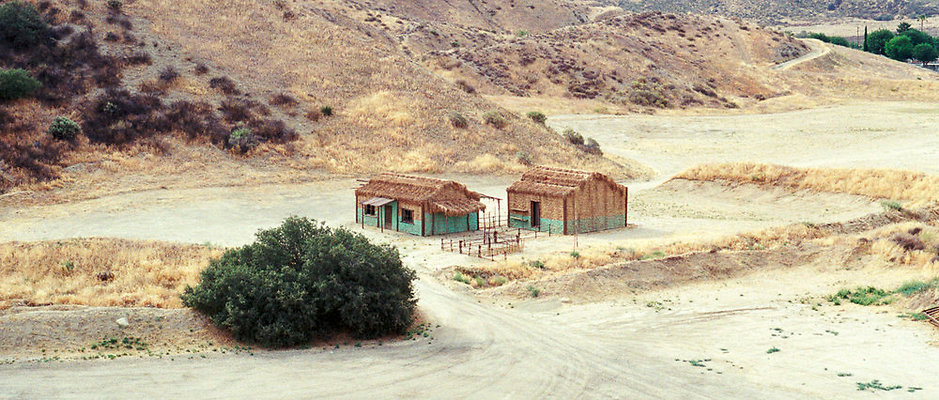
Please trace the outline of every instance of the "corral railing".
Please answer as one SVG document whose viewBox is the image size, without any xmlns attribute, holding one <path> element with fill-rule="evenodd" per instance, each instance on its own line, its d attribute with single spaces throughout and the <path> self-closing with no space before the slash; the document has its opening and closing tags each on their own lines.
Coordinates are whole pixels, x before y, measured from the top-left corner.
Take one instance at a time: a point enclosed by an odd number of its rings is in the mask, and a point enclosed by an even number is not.
<svg viewBox="0 0 939 400">
<path fill-rule="evenodd" d="M 441 249 L 447 251 L 493 260 L 500 255 L 506 260 L 509 253 L 520 251 L 523 247 L 524 240 L 538 238 L 539 232 L 517 228 L 502 228 L 482 229 L 466 236 L 459 237 L 441 238 Z M 546 235 L 542 231 L 541 235 Z"/>
<path fill-rule="evenodd" d="M 485 214 L 479 217 L 479 230 L 492 229 L 496 229 L 502 227 L 506 227 L 508 224 L 508 216 L 499 215 Z"/>
</svg>

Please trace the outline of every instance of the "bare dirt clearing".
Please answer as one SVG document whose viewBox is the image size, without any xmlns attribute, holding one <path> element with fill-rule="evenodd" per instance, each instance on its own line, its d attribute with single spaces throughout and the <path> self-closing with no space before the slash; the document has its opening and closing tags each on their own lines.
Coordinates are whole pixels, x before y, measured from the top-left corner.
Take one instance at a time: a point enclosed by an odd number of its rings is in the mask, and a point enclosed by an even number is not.
<svg viewBox="0 0 939 400">
<path fill-rule="evenodd" d="M 419 308 L 437 328 L 422 340 L 329 349 L 298 350 L 184 357 L 32 363 L 20 360 L 0 367 L 0 398 L 121 398 L 132 392 L 144 397 L 225 396 L 250 394 L 256 398 L 362 397 L 404 398 L 446 396 L 465 398 L 519 397 L 592 398 L 652 397 L 659 398 L 857 398 L 857 383 L 875 380 L 905 387 L 891 395 L 935 397 L 930 367 L 939 363 L 939 355 L 929 343 L 936 338 L 929 325 L 905 321 L 889 308 L 862 309 L 858 306 L 815 305 L 818 299 L 845 287 L 873 284 L 891 289 L 905 280 L 930 278 L 935 272 L 916 268 L 888 268 L 875 262 L 845 270 L 837 257 L 815 259 L 723 280 L 701 282 L 645 292 L 616 292 L 602 300 L 584 298 L 585 305 L 561 303 L 560 295 L 526 300 L 479 295 L 454 282 L 439 282 L 437 268 L 483 262 L 439 250 L 438 238 L 424 239 L 366 229 L 368 237 L 399 246 L 407 264 L 418 271 Z M 573 248 L 574 244 L 635 246 L 728 234 L 799 222 L 821 223 L 845 220 L 882 210 L 878 203 L 861 196 L 761 188 L 757 186 L 676 180 L 660 185 L 674 174 L 700 163 L 732 161 L 772 162 L 795 166 L 884 167 L 939 173 L 939 140 L 927 129 L 935 124 L 939 105 L 878 103 L 858 104 L 780 114 L 708 117 L 650 116 L 564 116 L 548 120 L 553 127 L 571 126 L 599 141 L 607 153 L 632 157 L 654 168 L 658 174 L 652 182 L 632 184 L 630 220 L 637 228 L 574 237 L 553 237 L 528 243 L 526 258 Z M 258 228 L 271 226 L 287 215 L 298 214 L 353 228 L 353 179 L 343 179 L 309 184 L 143 191 L 57 205 L 0 208 L 0 240 L 31 240 L 99 236 L 235 245 L 246 243 Z M 510 178 L 450 176 L 485 194 L 502 196 Z M 16 321 L 11 315 L 0 315 L 4 335 Z M 0 360 L 17 357 L 6 349 Z"/>
<path fill-rule="evenodd" d="M 886 168 L 915 170 L 935 174 L 939 173 L 939 136 L 928 134 L 939 120 L 939 105 L 929 103 L 885 102 L 881 103 L 857 103 L 783 113 L 751 115 L 705 116 L 632 115 L 628 116 L 584 116 L 568 115 L 551 118 L 548 124 L 558 129 L 571 127 L 596 139 L 606 152 L 636 160 L 655 169 L 660 182 L 696 164 L 706 163 L 748 161 L 803 167 Z"/>
</svg>

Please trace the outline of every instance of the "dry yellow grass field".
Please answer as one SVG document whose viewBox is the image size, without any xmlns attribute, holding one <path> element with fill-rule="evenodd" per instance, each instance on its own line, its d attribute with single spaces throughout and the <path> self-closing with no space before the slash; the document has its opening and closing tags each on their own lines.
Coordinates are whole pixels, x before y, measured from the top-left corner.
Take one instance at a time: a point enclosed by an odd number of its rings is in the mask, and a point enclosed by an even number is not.
<svg viewBox="0 0 939 400">
<path fill-rule="evenodd" d="M 677 175 L 676 179 L 708 181 L 722 180 L 735 182 L 784 187 L 796 190 L 805 189 L 828 192 L 854 194 L 875 198 L 908 201 L 915 205 L 919 205 L 939 201 L 939 177 L 918 172 L 883 169 L 862 169 L 802 168 L 756 163 L 726 163 L 700 165 Z"/>
<path fill-rule="evenodd" d="M 827 247 L 838 245 L 852 246 L 861 238 L 871 245 L 864 247 L 865 254 L 876 255 L 892 263 L 922 268 L 926 271 L 939 271 L 939 222 L 935 208 L 924 208 L 910 212 L 887 211 L 880 215 L 875 215 L 847 222 L 821 225 L 811 224 L 794 224 L 727 236 L 714 240 L 676 242 L 664 245 L 648 245 L 631 248 L 619 246 L 593 246 L 571 253 L 556 253 L 532 261 L 512 260 L 472 266 L 460 266 L 455 269 L 469 277 L 480 276 L 487 285 L 480 285 L 471 279 L 470 284 L 475 287 L 486 286 L 499 286 L 509 280 L 535 280 L 570 272 L 595 269 L 638 260 L 656 259 L 702 252 L 731 251 L 779 250 L 796 246 L 804 241 Z M 922 248 L 903 248 L 908 240 L 921 243 Z M 914 235 L 907 234 L 915 228 L 920 230 Z M 890 222 L 904 219 L 916 219 L 903 222 Z M 899 239 L 900 235 L 916 239 Z"/>
<path fill-rule="evenodd" d="M 57 304 L 99 306 L 182 308 L 179 296 L 187 285 L 196 285 L 200 272 L 208 265 L 209 260 L 222 254 L 222 249 L 197 245 L 174 244 L 163 242 L 97 238 L 0 244 L 0 310 L 17 304 L 34 305 Z"/>
</svg>

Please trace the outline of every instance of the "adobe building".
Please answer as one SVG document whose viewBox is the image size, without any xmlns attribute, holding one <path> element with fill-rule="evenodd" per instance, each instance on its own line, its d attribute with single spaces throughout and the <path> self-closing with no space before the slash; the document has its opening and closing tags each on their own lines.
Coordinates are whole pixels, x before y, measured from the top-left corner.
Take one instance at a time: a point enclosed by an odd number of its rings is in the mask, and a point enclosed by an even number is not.
<svg viewBox="0 0 939 400">
<path fill-rule="evenodd" d="M 390 173 L 384 173 L 373 178 L 356 190 L 356 222 L 363 226 L 370 226 L 422 236 L 428 236 L 479 230 L 479 212 L 485 210 L 485 205 L 480 202 L 481 195 L 467 189 L 464 185 L 454 181 Z"/>
<path fill-rule="evenodd" d="M 628 223 L 627 214 L 628 188 L 617 183 L 604 174 L 539 166 L 531 169 L 507 189 L 507 199 L 509 216 L 508 223 L 509 227 L 523 228 L 556 234 L 576 234 L 625 227 Z"/>
</svg>

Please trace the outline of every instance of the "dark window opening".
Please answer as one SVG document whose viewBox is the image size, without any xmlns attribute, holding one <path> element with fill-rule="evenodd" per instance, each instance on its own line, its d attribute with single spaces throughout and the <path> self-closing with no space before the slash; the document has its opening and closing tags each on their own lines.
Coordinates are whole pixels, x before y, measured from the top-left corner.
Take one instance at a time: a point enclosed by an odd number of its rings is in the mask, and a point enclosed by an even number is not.
<svg viewBox="0 0 939 400">
<path fill-rule="evenodd" d="M 403 209 L 402 208 L 401 217 L 401 222 L 405 223 L 412 224 L 414 223 L 413 212 L 413 210 Z"/>
<path fill-rule="evenodd" d="M 541 206 L 540 202 L 532 201 L 530 203 L 530 227 L 541 227 Z"/>
<path fill-rule="evenodd" d="M 374 216 L 376 215 L 376 207 L 372 205 L 365 205 L 365 215 Z"/>
</svg>

